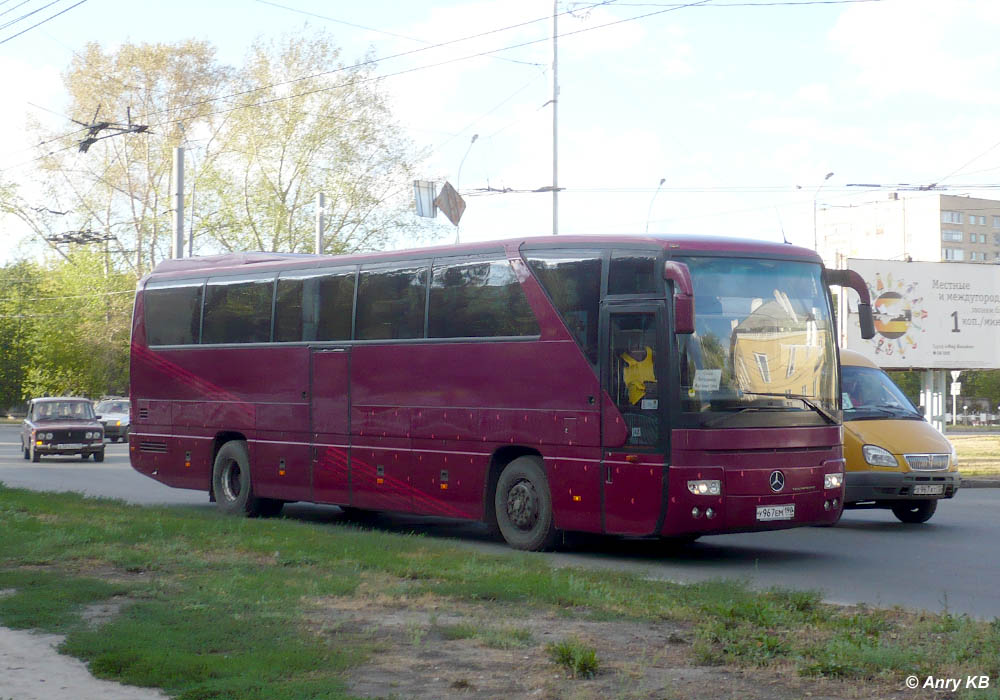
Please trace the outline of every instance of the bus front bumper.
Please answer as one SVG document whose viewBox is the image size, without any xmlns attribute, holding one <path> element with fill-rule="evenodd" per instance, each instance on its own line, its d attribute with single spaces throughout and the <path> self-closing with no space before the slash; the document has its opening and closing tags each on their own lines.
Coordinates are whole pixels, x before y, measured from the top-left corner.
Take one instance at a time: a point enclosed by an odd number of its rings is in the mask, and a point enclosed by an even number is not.
<svg viewBox="0 0 1000 700">
<path fill-rule="evenodd" d="M 795 491 L 762 495 L 726 495 L 724 484 L 722 494 L 715 496 L 701 496 L 693 494 L 688 490 L 688 480 L 717 478 L 724 481 L 724 470 L 717 468 L 685 468 L 671 467 L 667 513 L 660 533 L 663 537 L 690 534 L 720 534 L 782 529 L 811 525 L 833 525 L 840 519 L 844 505 L 844 487 L 825 489 L 821 483 Z M 816 467 L 807 467 L 802 469 L 813 471 Z M 793 469 L 785 469 L 786 474 Z"/>
</svg>

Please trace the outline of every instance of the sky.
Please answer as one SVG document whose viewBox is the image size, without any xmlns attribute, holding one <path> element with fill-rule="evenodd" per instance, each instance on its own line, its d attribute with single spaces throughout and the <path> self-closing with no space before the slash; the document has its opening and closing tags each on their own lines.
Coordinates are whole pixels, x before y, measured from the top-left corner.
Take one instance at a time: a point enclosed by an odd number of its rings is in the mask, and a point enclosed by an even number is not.
<svg viewBox="0 0 1000 700">
<path fill-rule="evenodd" d="M 1000 199 L 1000 123 L 996 115 L 1000 97 L 1000 4 L 992 0 L 690 0 L 625 0 L 603 3 L 558 1 L 558 35 L 558 234 L 691 233 L 782 240 L 813 247 L 814 207 L 850 206 L 886 198 L 901 182 L 904 196 L 929 196 L 917 188 L 933 184 L 943 192 Z M 19 0 L 0 0 L 0 82 L 3 92 L 0 126 L 0 179 L 18 183 L 30 180 L 31 140 L 24 127 L 28 117 L 69 128 L 60 74 L 86 42 L 97 41 L 108 50 L 124 42 L 173 42 L 192 37 L 212 41 L 222 62 L 239 66 L 252 40 L 315 27 L 330 32 L 348 61 L 374 55 L 396 118 L 416 147 L 429 153 L 420 168 L 421 178 L 456 186 L 468 202 L 458 233 L 464 242 L 553 233 L 553 195 L 535 190 L 553 185 L 553 2 L 534 0 L 365 0 L 145 0 L 141 3 L 105 0 Z M 0 263 L 32 249 L 25 233 L 8 221 L 0 224 Z M 31 18 L 6 26 L 13 19 L 39 8 Z M 438 214 L 448 236 L 455 230 Z"/>
</svg>

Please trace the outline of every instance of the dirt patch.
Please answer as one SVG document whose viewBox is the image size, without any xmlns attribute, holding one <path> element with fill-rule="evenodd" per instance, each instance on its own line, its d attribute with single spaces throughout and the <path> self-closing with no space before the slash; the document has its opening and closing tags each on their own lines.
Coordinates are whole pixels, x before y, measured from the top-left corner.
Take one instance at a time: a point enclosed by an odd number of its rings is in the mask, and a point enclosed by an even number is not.
<svg viewBox="0 0 1000 700">
<path fill-rule="evenodd" d="M 688 698 L 693 697 L 736 698 L 754 700 L 814 698 L 904 698 L 904 692 L 856 681 L 844 682 L 799 677 L 789 665 L 753 670 L 696 664 L 691 649 L 693 634 L 691 627 L 671 622 L 654 623 L 584 620 L 508 607 L 499 616 L 495 607 L 425 601 L 391 605 L 385 601 L 333 600 L 322 601 L 320 614 L 315 618 L 318 631 L 342 633 L 346 630 L 375 642 L 377 650 L 365 665 L 352 669 L 347 677 L 351 693 L 367 697 L 430 700 L 449 696 L 474 700 L 502 697 L 506 700 L 527 699 Z M 572 639 L 596 651 L 600 669 L 594 678 L 576 678 L 548 658 L 547 645 Z"/>
</svg>

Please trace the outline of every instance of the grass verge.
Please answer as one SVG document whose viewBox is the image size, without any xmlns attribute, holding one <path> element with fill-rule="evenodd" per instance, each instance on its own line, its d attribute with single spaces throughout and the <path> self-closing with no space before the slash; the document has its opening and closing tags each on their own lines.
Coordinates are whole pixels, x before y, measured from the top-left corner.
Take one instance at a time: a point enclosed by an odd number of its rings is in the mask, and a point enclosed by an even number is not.
<svg viewBox="0 0 1000 700">
<path fill-rule="evenodd" d="M 200 509 L 142 507 L 78 496 L 8 489 L 0 487 L 0 625 L 65 633 L 64 651 L 87 662 L 95 676 L 162 689 L 182 700 L 266 698 L 270 700 L 349 697 L 346 672 L 366 661 L 384 642 L 349 625 L 316 623 L 326 601 L 378 600 L 381 605 L 405 606 L 419 599 L 475 603 L 496 612 L 487 618 L 433 625 L 435 640 L 460 639 L 555 660 L 582 678 L 598 670 L 598 649 L 571 639 L 544 648 L 525 628 L 503 625 L 505 606 L 516 605 L 522 616 L 558 614 L 581 619 L 680 624 L 691 631 L 690 663 L 791 670 L 802 676 L 896 683 L 907 674 L 959 677 L 984 674 L 1000 680 L 1000 621 L 988 623 L 951 615 L 933 615 L 824 605 L 816 593 L 776 589 L 760 594 L 733 580 L 683 586 L 622 573 L 550 568 L 543 557 L 518 554 L 492 556 L 421 537 L 380 532 L 341 524 L 314 524 L 287 519 L 251 520 L 228 517 Z M 116 615 L 98 625 L 87 617 L 90 604 L 127 600 Z M 422 628 L 414 644 L 427 643 Z"/>
<path fill-rule="evenodd" d="M 965 476 L 977 476 L 1000 477 L 1000 435 L 952 434 L 946 435 L 955 448 L 959 458 L 959 470 Z"/>
</svg>

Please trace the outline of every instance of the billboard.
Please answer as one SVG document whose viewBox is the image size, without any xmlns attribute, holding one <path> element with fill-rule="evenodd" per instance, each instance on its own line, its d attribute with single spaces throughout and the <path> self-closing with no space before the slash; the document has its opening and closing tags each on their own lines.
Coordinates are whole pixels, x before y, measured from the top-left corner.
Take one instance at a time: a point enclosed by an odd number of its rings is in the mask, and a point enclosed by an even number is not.
<svg viewBox="0 0 1000 700">
<path fill-rule="evenodd" d="M 866 281 L 871 295 L 876 334 L 871 340 L 861 339 L 856 306 L 856 294 L 848 305 L 853 306 L 846 315 L 846 347 L 864 354 L 882 368 L 972 369 L 994 369 L 1000 367 L 1000 266 L 960 263 L 905 262 L 861 259 L 848 259 L 848 267 L 858 272 Z"/>
</svg>

